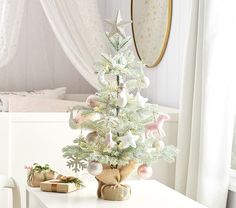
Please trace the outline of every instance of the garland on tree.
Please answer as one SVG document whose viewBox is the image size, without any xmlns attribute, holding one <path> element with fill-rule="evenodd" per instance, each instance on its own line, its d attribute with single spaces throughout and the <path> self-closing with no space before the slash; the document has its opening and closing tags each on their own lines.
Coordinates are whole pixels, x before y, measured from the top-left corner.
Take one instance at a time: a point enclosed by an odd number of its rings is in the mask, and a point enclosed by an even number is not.
<svg viewBox="0 0 236 208">
<path fill-rule="evenodd" d="M 80 136 L 74 140 L 74 144 L 63 148 L 64 155 L 68 160 L 68 166 L 76 172 L 88 167 L 89 172 L 97 176 L 102 170 L 102 164 L 106 164 L 114 168 L 128 164 L 132 161 L 144 164 L 141 168 L 148 166 L 153 162 L 162 159 L 172 163 L 175 159 L 177 149 L 173 146 L 168 146 L 164 144 L 165 133 L 163 127 L 164 121 L 168 120 L 169 116 L 159 112 L 158 105 L 147 103 L 148 99 L 141 96 L 141 90 L 148 87 L 150 83 L 149 79 L 145 76 L 143 70 L 144 66 L 142 62 L 135 61 L 135 57 L 129 47 L 131 42 L 131 37 L 125 35 L 123 27 L 131 22 L 121 20 L 120 12 L 118 12 L 115 21 L 108 21 L 112 26 L 111 32 L 106 34 L 110 44 L 113 55 L 101 54 L 101 60 L 97 65 L 97 78 L 102 87 L 96 94 L 88 97 L 86 101 L 86 105 L 76 106 L 71 109 L 70 121 L 69 121 L 71 128 L 80 130 Z"/>
</svg>

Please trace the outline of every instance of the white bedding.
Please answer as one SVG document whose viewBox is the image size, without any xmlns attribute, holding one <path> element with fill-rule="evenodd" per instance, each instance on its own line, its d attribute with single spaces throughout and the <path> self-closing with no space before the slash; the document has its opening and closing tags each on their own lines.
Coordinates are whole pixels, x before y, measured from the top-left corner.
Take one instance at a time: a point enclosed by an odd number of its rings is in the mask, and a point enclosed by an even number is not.
<svg viewBox="0 0 236 208">
<path fill-rule="evenodd" d="M 60 87 L 60 88 L 32 91 L 26 92 L 28 91 L 16 92 L 0 92 L 0 112 L 6 112 L 10 111 L 10 105 L 13 108 L 17 107 L 18 102 L 17 98 L 19 98 L 19 102 L 22 101 L 21 97 L 25 99 L 22 100 L 26 101 L 27 101 L 28 97 L 31 101 L 32 99 L 29 98 L 33 98 L 38 99 L 39 102 L 42 99 L 64 99 L 65 97 L 66 91 L 66 87 Z M 10 99 L 13 97 L 14 97 L 14 102 Z M 30 106 L 25 106 L 24 110 L 25 109 L 28 109 L 26 108 Z M 26 102 L 24 103 L 28 103 L 30 102 Z M 36 106 L 38 106 L 37 103 Z"/>
</svg>

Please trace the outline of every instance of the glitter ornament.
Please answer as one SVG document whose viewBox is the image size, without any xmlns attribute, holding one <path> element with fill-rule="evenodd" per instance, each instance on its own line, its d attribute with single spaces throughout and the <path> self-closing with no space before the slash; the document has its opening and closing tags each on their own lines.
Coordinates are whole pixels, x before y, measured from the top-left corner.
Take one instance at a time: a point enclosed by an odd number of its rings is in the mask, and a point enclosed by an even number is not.
<svg viewBox="0 0 236 208">
<path fill-rule="evenodd" d="M 102 170 L 103 172 L 103 167 L 101 163 L 94 161 L 92 161 L 88 163 L 88 165 L 87 169 L 90 174 L 94 176 L 96 176 L 100 174 L 101 174 Z"/>
<path fill-rule="evenodd" d="M 137 170 L 137 172 L 138 176 L 144 179 L 147 179 L 151 177 L 152 175 L 152 167 L 149 166 L 145 164 L 143 164 L 139 166 Z"/>
</svg>

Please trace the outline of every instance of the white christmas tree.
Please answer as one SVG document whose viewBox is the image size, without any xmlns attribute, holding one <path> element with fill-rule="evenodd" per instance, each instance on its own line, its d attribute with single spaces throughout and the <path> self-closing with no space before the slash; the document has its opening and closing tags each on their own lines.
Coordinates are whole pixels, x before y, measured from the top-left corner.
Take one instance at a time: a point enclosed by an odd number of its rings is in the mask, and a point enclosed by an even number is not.
<svg viewBox="0 0 236 208">
<path fill-rule="evenodd" d="M 107 21 L 112 27 L 110 32 L 106 34 L 112 50 L 112 55 L 105 54 L 101 54 L 101 60 L 97 65 L 97 78 L 102 87 L 96 94 L 88 97 L 86 101 L 86 105 L 76 106 L 71 110 L 70 123 L 71 128 L 79 130 L 80 136 L 74 142 L 74 144 L 63 148 L 64 155 L 68 160 L 68 166 L 76 172 L 82 169 L 87 168 L 92 175 L 97 175 L 101 173 L 103 169 L 102 163 L 108 165 L 114 169 L 128 164 L 132 161 L 140 165 L 138 174 L 144 178 L 148 178 L 151 174 L 151 168 L 148 166 L 153 162 L 160 159 L 164 159 L 170 162 L 174 161 L 177 149 L 173 146 L 168 146 L 164 144 L 165 133 L 163 129 L 164 121 L 169 119 L 168 115 L 159 112 L 158 105 L 147 103 L 148 99 L 141 96 L 141 89 L 149 87 L 149 80 L 144 74 L 143 70 L 144 66 L 142 62 L 135 61 L 135 57 L 129 48 L 132 38 L 125 35 L 124 26 L 130 25 L 131 21 L 123 21 L 119 11 L 114 21 Z"/>
</svg>

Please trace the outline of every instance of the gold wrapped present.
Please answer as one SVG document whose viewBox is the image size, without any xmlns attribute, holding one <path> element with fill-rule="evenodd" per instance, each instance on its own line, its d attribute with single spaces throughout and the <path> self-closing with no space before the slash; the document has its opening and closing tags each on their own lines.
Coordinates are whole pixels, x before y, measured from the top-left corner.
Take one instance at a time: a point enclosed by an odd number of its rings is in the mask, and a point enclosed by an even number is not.
<svg viewBox="0 0 236 208">
<path fill-rule="evenodd" d="M 78 178 L 72 177 L 60 176 L 60 179 L 56 179 L 43 182 L 40 183 L 40 189 L 43 191 L 49 192 L 53 192 L 66 193 L 78 190 L 82 186 L 82 180 L 81 182 Z"/>
</svg>

